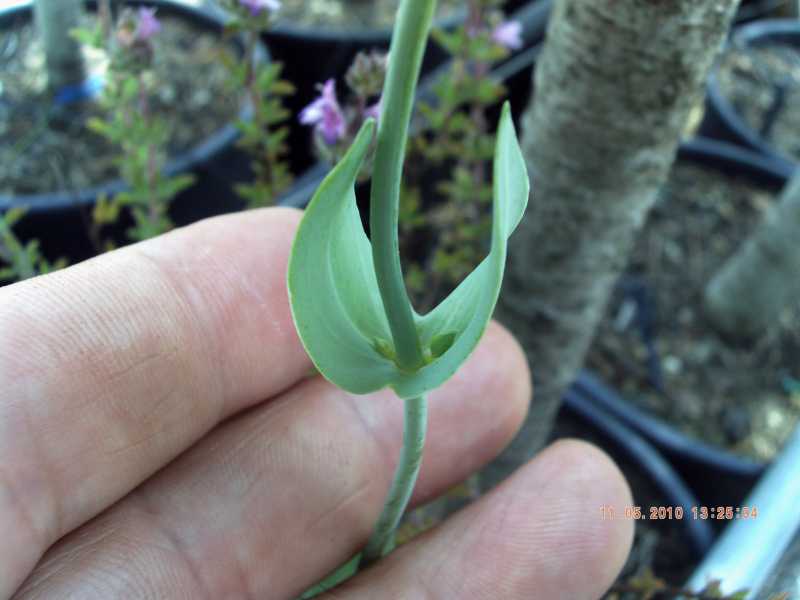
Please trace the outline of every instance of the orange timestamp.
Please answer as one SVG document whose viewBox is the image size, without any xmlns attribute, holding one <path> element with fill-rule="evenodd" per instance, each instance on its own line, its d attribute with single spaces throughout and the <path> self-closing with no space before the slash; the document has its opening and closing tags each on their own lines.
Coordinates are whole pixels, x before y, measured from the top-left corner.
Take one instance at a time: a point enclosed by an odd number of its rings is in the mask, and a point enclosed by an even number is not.
<svg viewBox="0 0 800 600">
<path fill-rule="evenodd" d="M 602 520 L 611 520 L 620 518 L 636 520 L 679 520 L 691 518 L 697 520 L 723 520 L 756 519 L 758 515 L 758 508 L 754 506 L 696 506 L 686 507 L 675 505 L 655 506 L 645 507 L 634 505 L 627 505 L 619 509 L 610 505 L 601 505 L 600 512 Z"/>
</svg>

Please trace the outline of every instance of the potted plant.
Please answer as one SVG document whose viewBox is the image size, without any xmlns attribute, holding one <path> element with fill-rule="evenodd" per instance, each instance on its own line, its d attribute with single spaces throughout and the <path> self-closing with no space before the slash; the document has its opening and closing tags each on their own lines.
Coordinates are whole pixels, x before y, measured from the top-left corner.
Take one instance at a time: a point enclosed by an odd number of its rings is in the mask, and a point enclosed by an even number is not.
<svg viewBox="0 0 800 600">
<path fill-rule="evenodd" d="M 735 339 L 714 324 L 705 299 L 707 283 L 746 238 L 776 199 L 788 175 L 755 155 L 716 142 L 698 141 L 683 147 L 669 182 L 634 249 L 630 265 L 609 306 L 586 362 L 594 374 L 582 374 L 577 385 L 607 409 L 654 441 L 671 456 L 705 502 L 731 503 L 744 495 L 783 444 L 800 412 L 792 386 L 797 350 L 791 315 L 776 318 L 777 327 L 748 340 Z"/>
<path fill-rule="evenodd" d="M 133 208 L 132 181 L 149 180 L 140 196 L 145 201 L 160 194 L 175 198 L 169 210 L 169 219 L 179 224 L 245 205 L 233 192 L 233 186 L 254 176 L 247 157 L 235 144 L 249 144 L 257 154 L 259 139 L 253 128 L 264 131 L 264 119 L 269 119 L 273 130 L 262 138 L 284 152 L 281 122 L 289 119 L 276 100 L 290 91 L 270 62 L 257 34 L 246 43 L 246 34 L 222 39 L 230 15 L 169 0 L 149 2 L 99 3 L 100 12 L 96 18 L 83 17 L 70 22 L 81 29 L 79 44 L 73 31 L 61 32 L 61 43 L 72 43 L 80 55 L 79 82 L 47 84 L 45 73 L 61 69 L 47 67 L 39 41 L 47 35 L 35 28 L 31 1 L 4 10 L 0 16 L 3 27 L 13 32 L 16 51 L 4 53 L 3 86 L 6 105 L 2 151 L 5 171 L 0 188 L 0 211 L 23 206 L 26 216 L 15 218 L 15 233 L 23 243 L 38 238 L 46 257 L 67 256 L 71 261 L 80 260 L 103 250 L 103 239 L 125 242 L 133 222 L 122 216 L 116 229 L 105 224 L 120 217 L 122 205 Z M 153 18 L 151 35 L 141 35 L 139 19 L 144 14 Z M 125 86 L 148 90 L 138 98 L 124 97 Z M 274 193 L 289 192 L 286 174 Z M 49 0 L 39 0 L 38 6 L 66 6 Z M 43 30 L 48 17 L 39 11 L 39 29 Z M 140 150 L 149 157 L 141 164 L 134 160 Z M 99 224 L 104 230 L 102 235 L 95 235 Z M 254 28 L 264 24 L 247 21 Z M 128 183 L 117 178 L 122 172 Z M 291 164 L 289 172 L 300 170 Z"/>
<path fill-rule="evenodd" d="M 579 438 L 595 444 L 609 454 L 622 471 L 631 488 L 633 504 L 625 507 L 599 507 L 600 519 L 626 518 L 636 521 L 635 537 L 629 558 L 610 592 L 621 593 L 632 578 L 637 579 L 650 572 L 670 585 L 680 585 L 705 556 L 712 544 L 716 534 L 711 521 L 692 518 L 693 510 L 701 504 L 694 492 L 670 463 L 652 444 L 589 398 L 574 385 L 565 395 L 563 408 L 558 415 L 551 438 Z"/>
<path fill-rule="evenodd" d="M 766 467 L 764 458 L 755 459 L 733 453 L 723 447 L 692 438 L 667 422 L 621 396 L 617 386 L 620 382 L 619 376 L 611 376 L 595 353 L 589 362 L 590 370 L 582 372 L 572 389 L 599 409 L 607 412 L 645 438 L 669 459 L 706 503 L 731 502 L 744 496 Z M 699 138 L 681 144 L 678 155 L 680 164 L 693 165 L 746 181 L 772 196 L 784 185 L 790 174 L 790 170 L 780 168 L 761 156 L 724 143 Z M 523 105 L 535 96 L 533 73 L 541 47 L 533 47 L 520 52 L 510 60 L 493 70 L 492 75 L 495 80 L 502 82 L 517 106 Z M 430 239 L 417 236 L 406 239 L 407 246 L 423 243 L 430 245 Z M 423 270 L 433 263 L 427 255 L 416 263 Z M 570 409 L 573 396 L 567 395 L 564 401 Z M 634 328 L 631 335 L 641 337 L 639 330 Z M 451 225 L 443 222 L 438 228 L 445 229 Z M 647 370 L 647 358 L 641 362 Z M 669 185 L 676 186 L 679 182 L 673 180 Z M 490 122 L 494 111 L 489 109 Z M 626 364 L 630 359 L 619 359 Z M 427 293 L 430 286 L 423 286 Z"/>
<path fill-rule="evenodd" d="M 706 503 L 735 501 L 742 498 L 763 472 L 768 457 L 778 449 L 779 443 L 759 456 L 738 455 L 721 445 L 694 440 L 677 428 L 619 397 L 618 378 L 603 382 L 601 378 L 609 373 L 602 370 L 599 355 L 593 350 L 588 366 L 595 368 L 581 374 L 572 388 L 598 407 L 610 413 L 646 438 L 668 457 Z M 679 190 L 685 190 L 688 197 L 702 198 L 709 190 L 698 185 L 700 177 L 688 176 L 683 169 L 704 171 L 711 180 L 717 175 L 724 180 L 730 177 L 732 189 L 747 197 L 739 202 L 746 204 L 737 213 L 741 220 L 737 225 L 738 239 L 727 244 L 729 252 L 747 236 L 770 199 L 774 199 L 791 176 L 792 169 L 785 165 L 779 165 L 758 154 L 724 143 L 701 138 L 682 143 L 678 151 L 678 164 L 667 183 L 665 194 L 684 194 Z M 533 72 L 541 48 L 533 47 L 523 51 L 493 71 L 493 76 L 503 82 L 516 105 L 522 105 L 535 95 Z M 773 389 L 788 403 L 792 403 L 790 391 L 783 386 L 788 380 L 779 375 L 773 381 Z M 636 293 L 628 281 L 623 280 L 610 311 L 618 310 L 626 289 L 628 294 Z M 669 213 L 673 208 L 663 194 L 658 202 L 653 224 L 657 225 L 662 212 Z M 628 332 L 638 339 L 627 346 L 644 345 L 639 326 Z M 704 285 L 697 285 L 695 291 L 696 302 L 703 304 Z M 721 256 L 712 263 L 705 263 L 704 268 L 710 273 L 721 264 Z M 646 374 L 650 364 L 647 354 L 637 361 Z M 692 220 L 688 217 L 678 222 L 690 224 Z M 731 214 L 721 204 L 716 209 Z M 632 354 L 620 362 L 629 364 Z M 630 273 L 637 273 L 637 265 L 633 264 Z M 739 350 L 744 354 L 749 353 L 746 346 Z M 647 240 L 640 242 L 651 250 Z M 785 365 L 788 369 L 793 364 L 790 359 Z M 668 317 L 670 309 L 662 309 Z M 698 236 L 704 241 L 708 236 Z M 570 395 L 565 402 L 570 405 Z M 789 427 L 782 432 L 788 434 Z"/>
<path fill-rule="evenodd" d="M 684 515 L 690 515 L 692 507 L 716 503 L 731 504 L 741 500 L 766 467 L 762 461 L 748 460 L 720 448 L 715 448 L 691 438 L 666 422 L 642 411 L 629 401 L 622 399 L 617 391 L 600 381 L 597 374 L 586 370 L 564 396 L 564 408 L 556 423 L 556 430 L 563 434 L 566 420 L 579 422 L 579 426 L 572 425 L 569 434 L 598 443 L 615 457 L 629 480 L 634 482 L 634 494 L 646 510 L 656 498 L 667 505 L 684 507 Z M 689 518 L 651 524 L 648 530 L 640 532 L 641 544 L 663 544 L 664 556 L 656 563 L 632 563 L 628 575 L 641 574 L 636 569 L 644 564 L 664 568 L 664 561 L 670 564 L 669 573 L 657 572 L 660 577 L 676 587 L 706 553 L 715 534 L 709 524 Z M 683 160 L 713 165 L 749 176 L 776 190 L 785 180 L 787 173 L 771 170 L 767 161 L 736 148 L 705 140 L 695 140 L 682 145 L 679 154 Z M 542 47 L 530 47 L 492 71 L 493 80 L 501 81 L 516 105 L 524 106 L 535 94 L 533 72 Z M 434 263 L 428 250 L 417 263 L 420 270 L 430 269 Z M 405 238 L 406 248 L 414 255 L 414 244 L 420 244 L 420 237 Z M 435 238 L 454 223 L 444 222 L 428 229 L 436 229 Z M 423 302 L 430 293 L 431 285 L 421 286 Z M 429 510 L 415 520 L 430 522 L 431 514 Z M 423 238 L 427 248 L 436 248 L 436 243 Z M 438 208 L 435 203 L 427 209 L 435 214 Z M 489 108 L 489 122 L 496 110 Z M 671 560 L 668 556 L 682 556 L 681 560 Z M 426 273 L 425 282 L 431 282 L 430 273 Z M 446 270 L 438 276 L 450 277 Z M 431 90 L 431 80 L 424 87 Z M 621 583 L 618 592 L 626 588 Z"/>
<path fill-rule="evenodd" d="M 800 22 L 795 19 L 779 19 L 753 22 L 736 29 L 729 44 L 709 77 L 707 88 L 707 115 L 701 129 L 708 134 L 729 140 L 755 150 L 784 165 L 796 165 L 800 160 L 800 148 L 794 134 L 800 126 L 800 65 Z"/>
<path fill-rule="evenodd" d="M 596 342 L 589 356 L 588 369 L 582 372 L 564 398 L 565 412 L 578 416 L 589 425 L 588 431 L 602 430 L 602 420 L 608 418 L 624 427 L 602 431 L 610 446 L 625 445 L 629 430 L 640 435 L 657 449 L 686 482 L 699 503 L 706 506 L 740 504 L 767 467 L 766 455 L 751 457 L 733 452 L 726 445 L 713 443 L 693 437 L 620 391 L 625 384 L 607 370 L 608 356 L 598 348 L 605 343 Z M 676 202 L 672 205 L 667 197 L 676 194 L 707 202 L 706 206 L 740 218 L 738 240 L 728 244 L 729 252 L 748 236 L 768 201 L 775 199 L 792 175 L 791 167 L 774 163 L 762 155 L 720 141 L 698 138 L 683 143 L 678 150 L 678 162 L 656 207 L 650 226 L 657 227 L 665 214 L 673 217 L 678 223 L 687 225 L 703 220 L 696 210 L 682 219 Z M 523 52 L 498 69 L 513 97 L 523 101 L 534 94 L 532 73 L 540 49 L 534 48 Z M 649 326 L 646 322 L 633 324 L 626 341 L 610 344 L 618 349 L 617 374 L 634 363 L 647 380 L 652 359 L 631 348 L 648 346 L 644 341 Z M 695 172 L 709 171 L 706 177 L 730 179 L 729 188 L 745 196 L 744 206 L 732 212 L 724 207 L 724 201 L 715 206 L 719 193 L 711 195 Z M 625 299 L 642 291 L 623 279 L 609 310 L 609 318 L 601 327 L 597 339 L 607 336 Z M 783 398 L 785 407 L 793 406 L 797 387 L 780 374 L 773 381 L 772 390 Z M 642 253 L 635 249 L 630 274 L 641 278 L 642 271 L 636 262 L 656 251 L 646 228 L 641 243 Z M 694 293 L 696 310 L 703 312 L 705 285 L 698 285 Z M 770 454 L 774 454 L 791 430 L 790 422 L 773 442 Z M 751 427 L 751 433 L 771 432 L 755 417 Z M 711 273 L 722 264 L 725 255 L 703 266 Z M 667 318 L 677 311 L 669 307 L 659 309 L 659 319 Z M 743 356 L 749 353 L 747 347 L 730 342 Z M 699 241 L 705 243 L 714 237 L 698 234 Z M 663 262 L 659 264 L 654 273 L 664 275 Z M 666 323 L 655 331 L 660 332 L 674 327 Z M 789 369 L 796 364 L 791 358 L 783 364 Z M 676 243 L 682 243 L 687 235 L 676 235 Z M 692 261 L 682 261 L 681 267 L 684 271 Z M 664 291 L 672 292 L 682 286 L 677 284 Z M 705 226 L 715 228 L 705 215 Z M 699 277 L 700 283 L 704 284 L 707 278 Z M 773 373 L 782 371 L 780 365 Z M 759 406 L 755 399 L 751 406 Z"/>
</svg>

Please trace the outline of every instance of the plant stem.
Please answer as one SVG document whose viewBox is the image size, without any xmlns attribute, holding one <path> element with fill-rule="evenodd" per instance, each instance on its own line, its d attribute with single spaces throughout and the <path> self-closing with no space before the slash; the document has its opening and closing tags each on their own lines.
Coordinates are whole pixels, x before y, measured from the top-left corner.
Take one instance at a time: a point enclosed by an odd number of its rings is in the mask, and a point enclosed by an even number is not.
<svg viewBox="0 0 800 600">
<path fill-rule="evenodd" d="M 249 32 L 248 42 L 245 57 L 247 71 L 245 84 L 253 107 L 253 123 L 262 129 L 264 139 L 262 147 L 256 146 L 254 154 L 255 164 L 259 166 L 254 168 L 258 183 L 263 183 L 269 190 L 269 197 L 264 200 L 263 205 L 273 205 L 278 192 L 273 174 L 273 164 L 278 161 L 269 143 L 270 130 L 263 113 L 264 108 L 260 92 L 257 83 L 257 67 L 256 50 L 260 37 L 260 31 L 254 30 Z"/>
<path fill-rule="evenodd" d="M 156 194 L 156 185 L 157 169 L 155 163 L 155 158 L 153 146 L 149 141 L 145 146 L 146 157 L 145 176 L 149 200 L 147 213 L 150 224 L 154 231 L 158 231 L 162 212 L 160 204 Z M 138 80 L 139 92 L 139 107 L 140 115 L 147 125 L 149 117 L 149 104 L 144 79 L 141 75 Z"/>
<path fill-rule="evenodd" d="M 400 6 L 391 44 L 389 63 L 383 97 L 384 109 L 378 132 L 371 193 L 370 227 L 374 262 L 378 284 L 392 334 L 398 365 L 402 370 L 414 371 L 424 364 L 421 347 L 403 277 L 399 254 L 398 233 L 398 219 L 400 186 L 411 112 L 423 55 L 437 0 L 404 0 Z"/>
<path fill-rule="evenodd" d="M 427 427 L 427 400 L 425 396 L 405 400 L 405 426 L 402 452 L 386 502 L 373 532 L 363 552 L 361 566 L 368 566 L 390 552 L 394 546 L 395 531 L 410 499 L 419 472 Z"/>
</svg>

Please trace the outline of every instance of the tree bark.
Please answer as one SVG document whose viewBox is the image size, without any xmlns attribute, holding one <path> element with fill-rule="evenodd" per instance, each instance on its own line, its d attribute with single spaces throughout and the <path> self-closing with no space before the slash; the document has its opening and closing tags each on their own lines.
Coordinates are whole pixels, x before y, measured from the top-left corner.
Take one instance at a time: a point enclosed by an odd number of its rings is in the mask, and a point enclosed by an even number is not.
<svg viewBox="0 0 800 600">
<path fill-rule="evenodd" d="M 80 47 L 77 41 L 72 38 L 70 31 L 79 26 L 83 8 L 83 0 L 35 0 L 34 12 L 37 31 L 45 52 L 49 89 L 56 92 L 64 87 L 82 82 L 84 77 L 84 67 Z"/>
<path fill-rule="evenodd" d="M 522 144 L 532 180 L 532 196 L 526 216 L 512 240 L 506 280 L 497 316 L 517 335 L 526 350 L 533 373 L 535 396 L 530 413 L 518 437 L 483 477 L 489 487 L 533 455 L 545 443 L 564 391 L 578 371 L 618 276 L 626 264 L 631 245 L 671 167 L 689 111 L 701 97 L 707 73 L 729 29 L 738 0 L 556 0 L 535 76 L 535 99 L 524 115 Z"/>
<path fill-rule="evenodd" d="M 798 302 L 800 295 L 800 171 L 787 185 L 778 203 L 768 210 L 756 231 L 720 269 L 711 280 L 705 292 L 705 304 L 706 314 L 718 330 L 728 336 L 738 338 L 754 338 L 769 331 L 778 321 L 782 312 Z"/>
</svg>

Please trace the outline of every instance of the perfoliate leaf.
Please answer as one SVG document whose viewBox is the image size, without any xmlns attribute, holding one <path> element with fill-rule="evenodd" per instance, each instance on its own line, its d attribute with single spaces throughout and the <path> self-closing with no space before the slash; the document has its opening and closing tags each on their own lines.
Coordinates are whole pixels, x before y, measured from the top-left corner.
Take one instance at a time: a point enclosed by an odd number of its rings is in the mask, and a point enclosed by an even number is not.
<svg viewBox="0 0 800 600">
<path fill-rule="evenodd" d="M 477 345 L 491 317 L 499 295 L 505 264 L 508 238 L 521 220 L 527 205 L 530 185 L 524 160 L 516 136 L 509 105 L 506 101 L 503 108 L 498 129 L 493 174 L 493 216 L 491 249 L 489 254 L 481 263 L 443 302 L 427 315 L 418 318 L 418 328 L 423 348 L 429 347 L 436 337 L 451 332 L 457 333 L 455 340 L 446 352 L 411 377 L 405 375 L 392 386 L 402 398 L 414 397 L 436 388 L 452 376 Z"/>
<path fill-rule="evenodd" d="M 507 102 L 500 120 L 494 164 L 494 201 L 491 250 L 481 264 L 436 309 L 424 316 L 414 315 L 424 355 L 430 362 L 414 373 L 404 372 L 395 365 L 391 335 L 377 284 L 370 243 L 364 232 L 355 202 L 354 184 L 373 136 L 374 122 L 365 123 L 347 154 L 322 183 L 309 205 L 296 235 L 288 270 L 288 289 L 294 319 L 301 341 L 320 373 L 338 386 L 353 393 L 365 394 L 390 385 L 401 398 L 416 397 L 438 387 L 453 375 L 476 347 L 491 317 L 498 297 L 505 264 L 507 240 L 521 219 L 527 204 L 529 184 L 526 168 L 516 137 Z"/>
<path fill-rule="evenodd" d="M 395 376 L 397 369 L 394 363 L 376 349 L 377 340 L 390 340 L 391 336 L 377 285 L 370 244 L 362 227 L 355 200 L 354 183 L 372 139 L 375 123 L 370 119 L 364 125 L 347 153 L 321 184 L 311 201 L 296 234 L 288 269 L 288 290 L 294 319 L 300 338 L 317 369 L 328 379 L 345 390 L 360 394 L 368 393 L 385 387 Z"/>
</svg>

